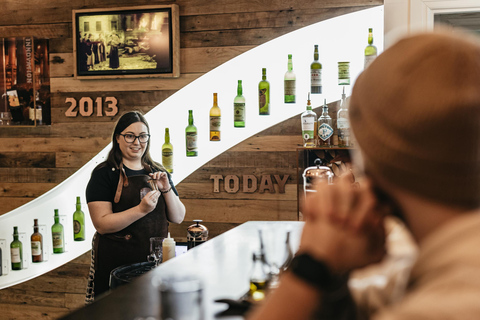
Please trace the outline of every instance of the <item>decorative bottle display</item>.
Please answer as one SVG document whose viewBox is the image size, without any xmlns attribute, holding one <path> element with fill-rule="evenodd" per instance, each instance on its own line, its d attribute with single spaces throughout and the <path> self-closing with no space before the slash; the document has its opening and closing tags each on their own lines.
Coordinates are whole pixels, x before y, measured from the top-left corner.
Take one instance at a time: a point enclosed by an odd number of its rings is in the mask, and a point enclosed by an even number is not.
<svg viewBox="0 0 480 320">
<path fill-rule="evenodd" d="M 365 68 L 367 68 L 370 63 L 377 57 L 377 50 L 376 46 L 373 45 L 373 28 L 369 28 L 368 39 L 368 44 L 365 49 L 364 69 Z"/>
<path fill-rule="evenodd" d="M 221 111 L 219 107 L 218 106 L 217 93 L 213 93 L 213 105 L 211 109 L 210 110 L 210 141 L 220 141 L 220 136 L 221 116 Z"/>
<path fill-rule="evenodd" d="M 63 225 L 59 222 L 60 217 L 59 216 L 58 209 L 54 209 L 55 214 L 54 217 L 54 223 L 51 228 L 52 232 L 53 253 L 63 253 L 64 251 L 64 229 Z"/>
<path fill-rule="evenodd" d="M 338 84 L 341 85 L 350 85 L 350 81 L 349 66 L 350 62 L 338 62 Z"/>
<path fill-rule="evenodd" d="M 237 95 L 234 100 L 234 127 L 242 128 L 245 127 L 245 97 L 244 99 L 243 93 L 242 80 L 238 80 L 237 93 Z"/>
<path fill-rule="evenodd" d="M 74 241 L 84 241 L 85 239 L 85 217 L 84 213 L 81 209 L 81 207 L 80 196 L 76 196 L 76 210 L 73 215 L 73 225 L 74 237 Z"/>
<path fill-rule="evenodd" d="M 168 237 L 164 239 L 162 243 L 163 261 L 164 262 L 170 259 L 175 257 L 175 244 L 176 246 L 174 239 L 170 237 L 170 232 L 168 232 Z"/>
<path fill-rule="evenodd" d="M 10 245 L 11 257 L 11 266 L 12 270 L 21 270 L 23 267 L 23 246 L 21 241 L 19 241 L 18 227 L 14 226 L 13 240 Z"/>
<path fill-rule="evenodd" d="M 170 139 L 169 128 L 165 128 L 165 142 L 162 146 L 162 164 L 169 173 L 173 173 L 173 146 L 170 142 Z"/>
<path fill-rule="evenodd" d="M 326 103 L 326 99 L 324 99 L 324 104 L 322 110 L 323 110 L 322 114 L 318 119 L 318 145 L 321 147 L 331 147 L 332 145 L 332 136 L 334 131 L 332 125 L 332 120 L 328 113 L 328 106 Z"/>
<path fill-rule="evenodd" d="M 264 299 L 268 288 L 269 282 L 268 267 L 265 262 L 265 258 L 262 253 L 253 253 L 252 260 L 253 258 L 253 265 L 252 270 L 250 276 L 250 289 L 248 294 L 250 298 L 254 301 L 260 301 Z"/>
<path fill-rule="evenodd" d="M 266 68 L 262 68 L 262 79 L 259 83 L 258 87 L 259 89 L 259 114 L 262 115 L 269 115 L 270 113 L 270 85 L 268 81 L 266 79 Z"/>
<path fill-rule="evenodd" d="M 198 155 L 197 146 L 197 129 L 195 125 L 194 124 L 193 114 L 193 110 L 189 110 L 188 125 L 185 130 L 186 134 L 186 156 L 189 157 L 197 156 Z"/>
<path fill-rule="evenodd" d="M 310 98 L 310 94 L 309 92 L 308 97 L 306 111 L 302 113 L 301 118 L 302 127 L 303 147 L 316 147 L 317 117 L 316 113 L 312 111 L 312 108 Z"/>
<path fill-rule="evenodd" d="M 292 54 L 288 54 L 288 70 L 285 74 L 284 79 L 284 102 L 287 103 L 295 103 L 296 99 L 296 76 L 294 72 L 293 71 Z"/>
<path fill-rule="evenodd" d="M 345 87 L 343 90 L 341 101 L 340 109 L 338 110 L 337 117 L 338 140 L 339 147 L 350 147 L 350 130 L 348 112 L 348 108 L 346 100 Z"/>
<path fill-rule="evenodd" d="M 311 64 L 310 68 L 311 76 L 311 93 L 314 94 L 321 94 L 322 92 L 322 64 L 317 60 L 319 60 L 319 56 L 318 45 L 314 45 L 314 60 Z"/>
<path fill-rule="evenodd" d="M 32 262 L 36 263 L 37 262 L 42 262 L 43 260 L 43 237 L 41 233 L 39 231 L 38 223 L 38 219 L 34 219 L 34 227 L 33 225 L 34 232 L 31 236 L 31 246 Z"/>
</svg>

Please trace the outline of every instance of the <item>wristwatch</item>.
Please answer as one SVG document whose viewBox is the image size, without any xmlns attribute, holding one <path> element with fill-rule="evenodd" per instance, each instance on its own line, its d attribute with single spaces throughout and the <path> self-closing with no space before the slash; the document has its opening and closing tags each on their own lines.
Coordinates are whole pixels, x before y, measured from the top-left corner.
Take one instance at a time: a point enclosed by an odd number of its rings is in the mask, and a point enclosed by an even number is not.
<svg viewBox="0 0 480 320">
<path fill-rule="evenodd" d="M 322 261 L 316 259 L 307 253 L 303 253 L 294 257 L 289 268 L 294 275 L 324 292 L 334 292 L 345 284 L 345 280 L 341 277 L 334 275 L 326 264 Z"/>
</svg>

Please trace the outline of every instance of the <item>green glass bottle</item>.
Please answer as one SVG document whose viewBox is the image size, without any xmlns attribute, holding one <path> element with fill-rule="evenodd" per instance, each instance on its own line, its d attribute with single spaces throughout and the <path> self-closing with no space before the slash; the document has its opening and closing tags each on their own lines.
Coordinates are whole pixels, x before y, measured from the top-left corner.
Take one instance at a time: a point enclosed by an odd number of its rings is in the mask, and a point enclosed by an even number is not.
<svg viewBox="0 0 480 320">
<path fill-rule="evenodd" d="M 64 248 L 64 230 L 63 226 L 59 221 L 60 217 L 59 216 L 58 209 L 54 209 L 55 215 L 54 214 L 54 219 L 55 223 L 53 224 L 51 229 L 52 231 L 53 253 L 63 253 L 65 249 Z"/>
<path fill-rule="evenodd" d="M 19 241 L 18 227 L 14 226 L 13 240 L 10 245 L 11 255 L 11 264 L 12 270 L 21 270 L 23 267 L 23 246 L 21 241 Z"/>
<path fill-rule="evenodd" d="M 269 115 L 270 113 L 270 85 L 268 81 L 266 79 L 266 68 L 262 68 L 262 81 L 260 81 L 258 86 L 259 90 L 259 114 L 262 115 Z"/>
<path fill-rule="evenodd" d="M 292 55 L 288 53 L 288 70 L 285 74 L 284 79 L 284 102 L 287 103 L 295 103 L 296 101 L 296 76 L 294 72 L 293 73 L 293 68 Z"/>
<path fill-rule="evenodd" d="M 241 128 L 245 127 L 245 99 L 243 95 L 243 93 L 242 80 L 238 80 L 237 93 L 237 95 L 234 100 L 234 127 Z"/>
<path fill-rule="evenodd" d="M 76 196 L 76 210 L 73 215 L 73 225 L 74 237 L 74 241 L 84 241 L 85 239 L 85 217 L 84 213 L 81 209 L 81 207 L 80 196 Z"/>
<path fill-rule="evenodd" d="M 165 128 L 165 142 L 162 146 L 162 164 L 166 170 L 170 173 L 173 173 L 173 146 L 170 142 L 170 139 L 169 128 Z"/>
<path fill-rule="evenodd" d="M 373 28 L 369 28 L 368 39 L 368 44 L 365 49 L 364 69 L 365 68 L 367 68 L 370 63 L 377 57 L 377 50 L 376 46 L 373 45 Z"/>
<path fill-rule="evenodd" d="M 319 54 L 318 45 L 314 45 L 314 60 L 311 64 L 310 68 L 311 74 L 311 93 L 314 94 L 321 94 L 322 92 L 322 65 L 319 61 Z"/>
<path fill-rule="evenodd" d="M 186 156 L 189 157 L 197 156 L 198 155 L 197 146 L 197 129 L 195 125 L 194 126 L 193 110 L 189 110 L 189 114 L 188 123 L 189 123 L 185 130 L 186 134 Z"/>
</svg>

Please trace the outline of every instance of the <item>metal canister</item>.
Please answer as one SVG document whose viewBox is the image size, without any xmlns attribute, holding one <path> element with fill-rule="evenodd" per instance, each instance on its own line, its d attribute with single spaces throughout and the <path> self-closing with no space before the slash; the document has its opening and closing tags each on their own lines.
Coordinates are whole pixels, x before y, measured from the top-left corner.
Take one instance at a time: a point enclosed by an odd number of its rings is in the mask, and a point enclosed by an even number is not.
<svg viewBox="0 0 480 320">
<path fill-rule="evenodd" d="M 187 228 L 187 249 L 190 250 L 190 249 L 203 243 L 208 240 L 208 228 L 201 224 L 202 220 L 192 220 L 196 223 Z"/>
<path fill-rule="evenodd" d="M 303 177 L 303 182 L 304 194 L 306 195 L 307 192 L 315 192 L 314 186 L 315 182 L 320 181 L 324 181 L 328 183 L 328 184 L 332 184 L 334 175 L 332 171 L 329 167 L 325 166 L 321 166 L 321 160 L 317 158 L 314 162 L 316 166 L 309 167 L 304 170 Z"/>
</svg>

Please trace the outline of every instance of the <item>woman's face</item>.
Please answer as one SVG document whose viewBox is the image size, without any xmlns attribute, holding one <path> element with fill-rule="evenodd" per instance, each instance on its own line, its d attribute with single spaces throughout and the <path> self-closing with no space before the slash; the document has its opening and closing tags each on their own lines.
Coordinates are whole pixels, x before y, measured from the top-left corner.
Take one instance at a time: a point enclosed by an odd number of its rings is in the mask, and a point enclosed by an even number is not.
<svg viewBox="0 0 480 320">
<path fill-rule="evenodd" d="M 142 122 L 135 122 L 122 131 L 121 134 L 116 137 L 118 143 L 121 151 L 123 159 L 131 161 L 135 161 L 136 160 L 140 161 L 145 151 L 148 144 L 148 141 L 142 144 L 137 137 L 144 134 L 148 134 L 148 130 L 146 125 Z M 125 138 L 131 138 L 132 135 L 135 136 L 134 141 L 130 143 L 126 142 Z M 127 134 L 127 137 L 123 136 Z"/>
</svg>

